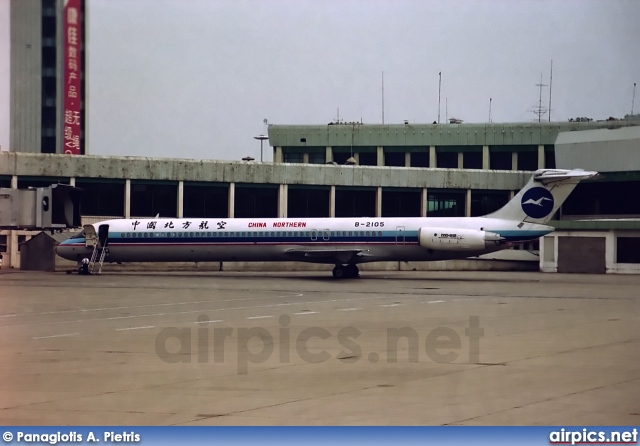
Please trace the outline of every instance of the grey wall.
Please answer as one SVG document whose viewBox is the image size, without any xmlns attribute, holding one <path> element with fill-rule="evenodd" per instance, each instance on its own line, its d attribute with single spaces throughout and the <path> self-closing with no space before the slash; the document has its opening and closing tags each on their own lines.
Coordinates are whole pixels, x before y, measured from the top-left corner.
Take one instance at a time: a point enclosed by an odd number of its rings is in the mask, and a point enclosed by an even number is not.
<svg viewBox="0 0 640 446">
<path fill-rule="evenodd" d="M 41 0 L 11 0 L 10 8 L 11 20 L 10 39 L 11 43 L 10 84 L 10 150 L 24 152 L 40 152 L 41 146 L 41 74 L 42 70 L 41 57 Z"/>
</svg>

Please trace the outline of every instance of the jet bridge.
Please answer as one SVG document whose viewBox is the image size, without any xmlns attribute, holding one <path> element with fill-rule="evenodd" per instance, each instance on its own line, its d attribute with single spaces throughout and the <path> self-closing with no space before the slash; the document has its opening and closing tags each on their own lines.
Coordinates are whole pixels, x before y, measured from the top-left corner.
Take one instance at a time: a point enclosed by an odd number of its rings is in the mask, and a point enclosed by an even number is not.
<svg viewBox="0 0 640 446">
<path fill-rule="evenodd" d="M 47 187 L 23 189 L 0 188 L 0 229 L 15 230 L 19 229 L 30 230 L 50 230 L 81 227 L 80 205 L 82 189 L 62 184 L 57 184 Z"/>
</svg>

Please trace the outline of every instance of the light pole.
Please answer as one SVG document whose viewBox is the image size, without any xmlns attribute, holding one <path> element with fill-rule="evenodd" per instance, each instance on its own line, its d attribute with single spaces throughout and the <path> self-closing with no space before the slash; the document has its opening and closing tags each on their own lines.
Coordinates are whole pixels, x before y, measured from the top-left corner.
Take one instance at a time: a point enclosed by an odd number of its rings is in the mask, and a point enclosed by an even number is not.
<svg viewBox="0 0 640 446">
<path fill-rule="evenodd" d="M 263 162 L 263 141 L 268 139 L 268 136 L 264 135 L 265 134 L 261 134 L 258 136 L 254 136 L 254 139 L 260 140 L 260 147 L 261 156 L 260 161 Z"/>
</svg>

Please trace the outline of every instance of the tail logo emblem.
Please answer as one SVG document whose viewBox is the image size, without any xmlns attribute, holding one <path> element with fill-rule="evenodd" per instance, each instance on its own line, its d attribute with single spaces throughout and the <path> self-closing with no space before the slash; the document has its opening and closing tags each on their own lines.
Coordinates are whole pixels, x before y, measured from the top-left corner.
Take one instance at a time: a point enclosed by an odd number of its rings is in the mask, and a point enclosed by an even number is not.
<svg viewBox="0 0 640 446">
<path fill-rule="evenodd" d="M 552 194 L 546 189 L 542 187 L 536 187 L 530 189 L 524 193 L 521 202 L 522 209 L 529 217 L 538 219 L 546 217 L 553 211 L 554 205 L 554 200 Z"/>
</svg>

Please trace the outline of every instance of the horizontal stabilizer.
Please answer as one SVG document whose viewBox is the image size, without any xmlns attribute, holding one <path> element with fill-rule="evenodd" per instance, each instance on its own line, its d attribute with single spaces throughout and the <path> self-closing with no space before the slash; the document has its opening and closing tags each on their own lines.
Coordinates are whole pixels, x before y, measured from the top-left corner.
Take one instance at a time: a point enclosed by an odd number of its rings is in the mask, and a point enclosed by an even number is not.
<svg viewBox="0 0 640 446">
<path fill-rule="evenodd" d="M 538 181 L 543 184 L 547 184 L 559 182 L 578 182 L 587 179 L 598 179 L 598 172 L 589 171 L 585 171 L 581 169 L 568 170 L 552 169 L 543 169 L 545 170 L 540 170 L 534 173 L 533 177 L 534 181 Z"/>
</svg>

